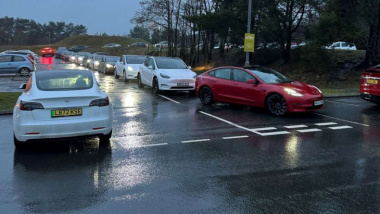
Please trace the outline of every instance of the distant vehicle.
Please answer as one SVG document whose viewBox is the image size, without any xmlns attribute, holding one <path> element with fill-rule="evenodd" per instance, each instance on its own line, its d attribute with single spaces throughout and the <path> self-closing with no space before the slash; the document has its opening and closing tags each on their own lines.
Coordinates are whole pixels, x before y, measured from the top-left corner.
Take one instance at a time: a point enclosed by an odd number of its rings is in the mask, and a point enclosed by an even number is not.
<svg viewBox="0 0 380 214">
<path fill-rule="evenodd" d="M 29 79 L 28 83 L 21 86 L 24 91 L 18 99 L 13 112 L 13 119 L 14 141 L 16 148 L 20 148 L 29 142 L 45 140 L 53 140 L 63 138 L 70 138 L 98 136 L 101 143 L 108 142 L 112 134 L 112 124 L 113 116 L 112 107 L 107 94 L 100 89 L 92 72 L 84 70 L 53 70 L 35 72 Z"/>
<path fill-rule="evenodd" d="M 98 65 L 99 67 L 100 62 L 105 55 L 101 55 L 93 54 L 90 60 L 89 61 L 89 68 L 93 70 L 98 70 Z"/>
<path fill-rule="evenodd" d="M 88 49 L 88 46 L 82 45 L 78 45 L 74 46 L 68 49 L 69 51 L 78 52 Z"/>
<path fill-rule="evenodd" d="M 75 63 L 78 65 L 82 65 L 82 62 L 85 56 L 92 53 L 88 52 L 78 52 L 75 56 Z"/>
<path fill-rule="evenodd" d="M 76 59 L 77 52 L 74 52 L 72 50 L 68 56 L 68 61 L 72 63 L 75 63 L 75 59 Z"/>
<path fill-rule="evenodd" d="M 219 67 L 203 73 L 196 78 L 196 93 L 204 105 L 209 105 L 215 102 L 222 102 L 267 108 L 273 115 L 281 116 L 289 112 L 303 112 L 314 111 L 322 108 L 324 103 L 322 92 L 314 86 L 304 83 L 291 81 L 281 74 L 271 69 L 259 66 L 255 66 L 249 69 L 236 67 Z"/>
<path fill-rule="evenodd" d="M 0 73 L 18 73 L 22 76 L 27 76 L 33 71 L 36 69 L 34 63 L 31 58 L 28 57 L 28 55 L 12 54 L 3 54 L 1 55 L 0 56 Z"/>
<path fill-rule="evenodd" d="M 74 53 L 75 52 L 69 51 L 63 51 L 61 55 L 62 60 L 66 61 L 64 62 L 69 62 L 70 55 Z"/>
<path fill-rule="evenodd" d="M 53 49 L 51 48 L 43 48 L 41 51 L 41 55 L 42 57 L 47 56 L 54 56 L 54 52 L 55 53 Z"/>
<path fill-rule="evenodd" d="M 327 49 L 344 50 L 357 50 L 356 46 L 355 45 L 351 43 L 352 44 L 345 42 L 334 42 L 332 45 L 324 47 Z"/>
<path fill-rule="evenodd" d="M 88 54 L 86 55 L 85 55 L 82 61 L 82 65 L 87 68 L 89 67 L 90 59 L 92 58 L 93 54 Z"/>
<path fill-rule="evenodd" d="M 194 93 L 195 85 L 195 81 L 196 73 L 190 70 L 191 67 L 188 67 L 180 58 L 162 57 L 150 57 L 145 60 L 144 64 L 140 65 L 137 77 L 138 86 L 141 88 L 145 85 L 151 87 L 154 94 L 158 94 L 162 91 L 188 91 L 192 94 Z"/>
<path fill-rule="evenodd" d="M 143 42 L 138 42 L 134 43 L 131 45 L 129 46 L 134 47 L 148 47 L 148 44 Z"/>
<path fill-rule="evenodd" d="M 380 65 L 378 65 L 368 69 L 364 72 L 362 74 L 360 89 L 361 97 L 362 99 L 373 102 L 379 105 L 380 105 Z"/>
<path fill-rule="evenodd" d="M 115 66 L 116 62 L 121 58 L 117 56 L 103 56 L 101 61 L 100 62 L 98 67 L 98 71 L 101 72 L 105 74 L 110 73 L 114 73 L 115 69 Z"/>
<path fill-rule="evenodd" d="M 121 45 L 116 43 L 112 43 L 108 44 L 102 47 L 105 48 L 112 48 L 121 47 Z"/>
<path fill-rule="evenodd" d="M 125 82 L 132 79 L 137 79 L 137 75 L 139 68 L 139 66 L 143 64 L 147 57 L 143 56 L 135 55 L 125 55 L 121 56 L 119 61 L 116 62 L 114 75 L 117 80 L 121 76 L 124 82 Z"/>
<path fill-rule="evenodd" d="M 58 47 L 57 51 L 55 53 L 55 58 L 62 59 L 62 53 L 65 51 L 67 51 L 67 48 L 65 47 Z"/>
<path fill-rule="evenodd" d="M 168 46 L 168 41 L 164 41 L 160 42 L 154 45 L 155 48 L 168 48 L 169 44 Z"/>
</svg>

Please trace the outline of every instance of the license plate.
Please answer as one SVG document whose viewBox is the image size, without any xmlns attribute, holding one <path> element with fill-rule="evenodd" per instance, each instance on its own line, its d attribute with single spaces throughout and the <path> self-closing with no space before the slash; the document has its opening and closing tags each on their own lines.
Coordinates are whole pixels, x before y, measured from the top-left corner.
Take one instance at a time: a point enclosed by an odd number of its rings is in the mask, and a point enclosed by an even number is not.
<svg viewBox="0 0 380 214">
<path fill-rule="evenodd" d="M 367 79 L 367 83 L 370 84 L 378 84 L 378 80 L 372 79 Z"/>
<path fill-rule="evenodd" d="M 177 83 L 177 86 L 189 86 L 189 83 Z"/>
<path fill-rule="evenodd" d="M 324 103 L 324 101 L 322 100 L 318 101 L 314 101 L 314 106 L 317 106 L 325 104 Z"/>
<path fill-rule="evenodd" d="M 55 110 L 51 110 L 51 117 L 59 117 L 74 116 L 78 116 L 82 115 L 82 108 L 77 108 L 79 109 L 63 109 Z"/>
</svg>

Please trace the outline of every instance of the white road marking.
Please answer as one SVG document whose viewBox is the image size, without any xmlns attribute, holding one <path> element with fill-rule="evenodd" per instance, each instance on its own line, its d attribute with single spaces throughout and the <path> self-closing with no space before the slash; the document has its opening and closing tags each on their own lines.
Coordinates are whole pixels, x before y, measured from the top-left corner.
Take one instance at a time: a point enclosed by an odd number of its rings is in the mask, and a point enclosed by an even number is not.
<svg viewBox="0 0 380 214">
<path fill-rule="evenodd" d="M 132 148 L 140 148 L 149 147 L 164 146 L 168 145 L 168 143 L 161 143 L 159 144 L 151 144 L 145 145 L 135 146 L 130 147 Z"/>
<path fill-rule="evenodd" d="M 346 122 L 350 123 L 364 126 L 369 127 L 369 125 L 355 122 L 346 120 L 333 117 L 317 113 L 314 113 L 314 114 L 325 117 L 330 118 L 337 120 Z"/>
<path fill-rule="evenodd" d="M 335 101 L 324 100 L 327 102 L 335 103 L 340 104 L 349 105 L 357 107 L 366 107 L 368 106 L 358 105 L 347 103 Z"/>
<path fill-rule="evenodd" d="M 159 94 L 159 96 L 173 102 L 177 104 L 180 104 L 180 102 L 176 101 L 165 96 Z"/>
<path fill-rule="evenodd" d="M 272 132 L 262 133 L 257 133 L 262 136 L 266 136 L 279 135 L 290 134 L 290 132 L 286 131 L 280 131 L 276 132 Z"/>
<path fill-rule="evenodd" d="M 251 131 L 264 131 L 275 130 L 278 128 L 272 127 L 264 127 L 266 128 L 261 128 L 251 129 Z"/>
<path fill-rule="evenodd" d="M 284 127 L 289 129 L 302 128 L 306 128 L 309 126 L 303 125 L 293 125 L 289 126 L 284 126 Z"/>
<path fill-rule="evenodd" d="M 227 139 L 236 139 L 243 138 L 247 138 L 250 136 L 245 135 L 243 136 L 237 136 L 229 137 L 225 137 L 221 138 L 226 140 Z"/>
<path fill-rule="evenodd" d="M 351 126 L 338 126 L 334 127 L 328 127 L 333 130 L 347 129 L 354 128 Z"/>
<path fill-rule="evenodd" d="M 315 129 L 308 129 L 296 130 L 301 133 L 302 133 L 317 132 L 322 131 L 322 130 L 314 128 Z"/>
<path fill-rule="evenodd" d="M 200 140 L 195 140 L 181 141 L 182 143 L 186 143 L 201 142 L 210 141 L 210 139 L 198 139 Z"/>
<path fill-rule="evenodd" d="M 221 121 L 236 127 L 247 131 L 257 133 L 253 131 L 252 130 L 242 126 L 236 124 L 231 122 L 218 117 L 207 113 L 202 111 L 199 112 L 205 115 L 209 116 L 213 118 Z"/>
<path fill-rule="evenodd" d="M 321 126 L 326 126 L 335 125 L 338 123 L 331 122 L 328 122 L 324 123 L 317 123 L 314 125 Z"/>
</svg>

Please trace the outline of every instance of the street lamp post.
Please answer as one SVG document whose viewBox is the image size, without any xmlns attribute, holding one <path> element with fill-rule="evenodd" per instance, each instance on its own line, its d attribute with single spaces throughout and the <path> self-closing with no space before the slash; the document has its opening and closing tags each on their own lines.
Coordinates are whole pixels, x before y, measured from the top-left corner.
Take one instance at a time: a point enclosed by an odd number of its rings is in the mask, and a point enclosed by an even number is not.
<svg viewBox="0 0 380 214">
<path fill-rule="evenodd" d="M 48 36 L 49 42 L 50 45 L 50 32 L 48 32 L 49 38 Z"/>
<path fill-rule="evenodd" d="M 252 0 L 249 0 L 248 7 L 248 20 L 247 29 L 247 33 L 250 33 L 251 29 L 251 12 L 252 4 Z M 249 52 L 246 52 L 246 60 L 245 65 L 248 66 L 250 65 L 249 58 Z"/>
</svg>

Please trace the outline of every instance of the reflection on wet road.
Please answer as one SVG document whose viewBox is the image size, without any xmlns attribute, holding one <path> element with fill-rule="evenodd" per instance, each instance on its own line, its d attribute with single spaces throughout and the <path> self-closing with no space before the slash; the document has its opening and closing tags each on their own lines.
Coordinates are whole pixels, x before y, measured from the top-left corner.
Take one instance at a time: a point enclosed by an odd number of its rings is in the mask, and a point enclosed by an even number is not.
<svg viewBox="0 0 380 214">
<path fill-rule="evenodd" d="M 380 159 L 380 108 L 359 98 L 328 99 L 324 109 L 314 114 L 294 114 L 283 117 L 274 117 L 262 109 L 222 104 L 203 106 L 198 99 L 186 93 L 166 93 L 161 96 L 152 95 L 150 88 L 139 89 L 134 81 L 126 83 L 113 77 L 95 72 L 102 89 L 108 93 L 114 108 L 114 121 L 113 136 L 109 145 L 99 145 L 97 139 L 80 141 L 41 143 L 25 151 L 14 151 L 11 125 L 2 126 L 0 144 L 1 171 L 0 176 L 0 210 L 6 213 L 205 213 L 380 213 L 379 169 Z M 39 69 L 85 69 L 74 65 L 48 58 L 40 61 Z M 12 124 L 12 115 L 0 116 L 1 124 Z"/>
</svg>

